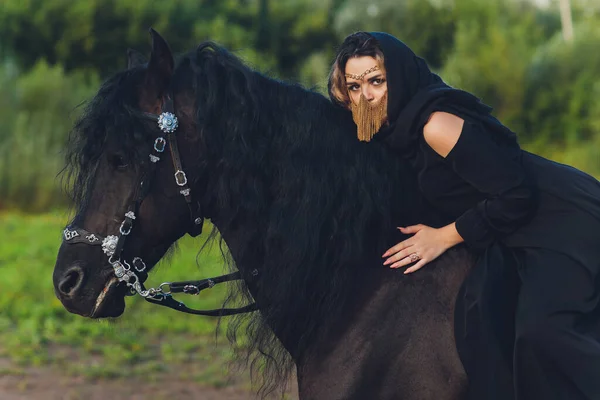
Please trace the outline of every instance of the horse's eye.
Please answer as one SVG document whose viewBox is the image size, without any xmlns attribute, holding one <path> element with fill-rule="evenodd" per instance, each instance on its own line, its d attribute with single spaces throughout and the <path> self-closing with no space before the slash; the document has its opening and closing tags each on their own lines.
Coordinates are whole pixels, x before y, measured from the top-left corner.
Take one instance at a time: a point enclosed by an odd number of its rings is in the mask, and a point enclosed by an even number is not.
<svg viewBox="0 0 600 400">
<path fill-rule="evenodd" d="M 125 157 L 121 154 L 113 154 L 109 156 L 109 161 L 112 166 L 116 169 L 121 170 L 125 170 L 128 166 L 128 162 Z"/>
</svg>

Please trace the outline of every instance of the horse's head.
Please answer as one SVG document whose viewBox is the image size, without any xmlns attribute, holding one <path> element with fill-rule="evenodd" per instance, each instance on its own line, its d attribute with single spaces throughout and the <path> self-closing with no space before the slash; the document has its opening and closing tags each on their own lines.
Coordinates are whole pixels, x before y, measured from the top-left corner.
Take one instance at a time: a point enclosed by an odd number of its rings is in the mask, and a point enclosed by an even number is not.
<svg viewBox="0 0 600 400">
<path fill-rule="evenodd" d="M 142 283 L 149 269 L 156 264 L 176 240 L 186 233 L 198 234 L 202 225 L 198 195 L 193 186 L 198 179 L 190 172 L 198 172 L 198 166 L 191 157 L 189 133 L 193 131 L 193 119 L 186 114 L 185 93 L 173 91 L 174 60 L 167 44 L 156 32 L 152 31 L 152 54 L 148 63 L 136 52 L 129 53 L 129 68 L 110 79 L 102 86 L 73 131 L 68 156 L 77 215 L 65 229 L 53 276 L 55 293 L 69 311 L 86 316 L 97 317 L 119 316 L 124 310 L 124 297 L 129 290 L 143 291 Z M 172 119 L 175 109 L 179 120 Z M 187 168 L 184 173 L 182 164 Z"/>
</svg>

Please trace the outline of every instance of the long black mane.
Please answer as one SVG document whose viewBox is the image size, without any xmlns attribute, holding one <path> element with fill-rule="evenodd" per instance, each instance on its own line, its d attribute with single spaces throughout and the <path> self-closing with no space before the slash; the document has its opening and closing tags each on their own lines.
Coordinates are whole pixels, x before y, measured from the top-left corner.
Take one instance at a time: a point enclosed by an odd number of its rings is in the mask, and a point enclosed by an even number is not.
<svg viewBox="0 0 600 400">
<path fill-rule="evenodd" d="M 234 257 L 243 270 L 258 268 L 259 275 L 254 282 L 261 310 L 247 326 L 238 318 L 230 333 L 245 325 L 251 349 L 256 355 L 266 355 L 268 376 L 276 379 L 285 377 L 289 359 L 271 333 L 272 328 L 296 358 L 306 356 L 305 352 L 310 345 L 344 314 L 344 307 L 365 270 L 380 265 L 380 256 L 389 242 L 393 222 L 418 220 L 416 198 L 410 191 L 402 197 L 402 185 L 411 182 L 407 170 L 383 146 L 358 142 L 350 115 L 321 95 L 298 86 L 268 78 L 246 67 L 239 59 L 212 43 L 205 43 L 180 64 L 185 71 L 190 65 L 196 94 L 197 118 L 202 144 L 214 178 L 206 187 L 212 201 L 211 208 L 221 211 L 214 218 L 222 232 L 237 231 Z M 183 72 L 175 85 L 189 85 L 189 76 Z M 407 210 L 405 216 L 392 214 L 392 209 Z"/>
<path fill-rule="evenodd" d="M 81 217 L 85 212 L 93 186 L 99 162 L 109 143 L 116 143 L 127 161 L 139 168 L 144 168 L 151 143 L 152 134 L 147 131 L 147 122 L 141 120 L 133 105 L 137 104 L 137 87 L 142 83 L 143 75 L 138 71 L 128 70 L 117 74 L 107 80 L 101 87 L 93 99 L 86 104 L 80 117 L 76 122 L 70 134 L 65 152 L 66 166 L 62 172 L 64 188 L 71 199 L 75 209 L 75 218 Z"/>
<path fill-rule="evenodd" d="M 294 358 L 306 357 L 308 346 L 325 333 L 327 327 L 342 317 L 362 274 L 380 265 L 380 255 L 391 241 L 394 224 L 401 220 L 406 224 L 418 221 L 417 203 L 410 177 L 403 165 L 380 144 L 358 142 L 350 116 L 319 93 L 269 78 L 247 67 L 237 57 L 208 41 L 178 60 L 172 83 L 174 93 L 193 102 L 196 129 L 192 144 L 199 159 L 191 161 L 206 182 L 202 201 L 211 218 L 224 236 L 232 236 L 230 265 L 246 272 L 256 269 L 259 275 L 236 288 L 229 300 L 251 301 L 250 289 L 255 293 L 262 312 L 237 318 L 229 324 L 229 337 L 233 340 L 242 328 L 248 343 L 247 358 L 265 380 L 265 390 L 285 381 L 293 365 L 292 360 L 273 334 L 277 334 Z M 82 205 L 93 176 L 94 167 L 106 141 L 117 137 L 134 159 L 144 162 L 135 154 L 147 154 L 148 137 L 143 132 L 143 123 L 128 110 L 137 102 L 132 94 L 140 81 L 140 70 L 121 72 L 105 83 L 76 127 L 69 146 L 68 161 L 75 178 L 74 198 Z M 392 210 L 405 210 L 405 215 Z"/>
</svg>

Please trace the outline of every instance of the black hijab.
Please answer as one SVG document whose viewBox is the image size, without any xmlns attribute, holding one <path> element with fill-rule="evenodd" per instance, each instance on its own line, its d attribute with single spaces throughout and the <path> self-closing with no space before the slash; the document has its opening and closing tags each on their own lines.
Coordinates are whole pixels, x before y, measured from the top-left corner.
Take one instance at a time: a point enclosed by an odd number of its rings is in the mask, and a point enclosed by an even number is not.
<svg viewBox="0 0 600 400">
<path fill-rule="evenodd" d="M 411 159 L 417 151 L 420 131 L 433 111 L 445 111 L 459 116 L 464 119 L 468 118 L 482 123 L 489 129 L 497 134 L 496 138 L 503 142 L 510 147 L 518 147 L 516 135 L 490 114 L 492 108 L 484 104 L 476 97 L 468 92 L 450 87 L 437 75 L 431 72 L 425 60 L 417 56 L 409 47 L 393 36 L 383 32 L 369 32 L 376 39 L 383 53 L 388 91 L 388 117 L 389 125 L 385 126 L 374 136 L 373 140 L 383 140 L 405 157 Z"/>
</svg>

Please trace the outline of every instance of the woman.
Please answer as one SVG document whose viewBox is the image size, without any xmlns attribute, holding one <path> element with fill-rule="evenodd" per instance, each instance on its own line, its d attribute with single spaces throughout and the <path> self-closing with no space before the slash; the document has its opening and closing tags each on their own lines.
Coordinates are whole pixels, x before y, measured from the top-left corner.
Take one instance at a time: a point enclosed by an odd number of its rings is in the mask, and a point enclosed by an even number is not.
<svg viewBox="0 0 600 400">
<path fill-rule="evenodd" d="M 491 109 L 469 93 L 451 88 L 402 42 L 388 34 L 359 32 L 348 37 L 340 47 L 330 75 L 329 90 L 333 102 L 351 110 L 361 140 L 379 142 L 389 147 L 413 167 L 418 176 L 418 188 L 431 205 L 446 216 L 448 224 L 438 228 L 421 225 L 398 228 L 408 237 L 384 253 L 384 264 L 393 268 L 409 267 L 403 273 L 410 274 L 424 267 L 448 249 L 462 242 L 478 254 L 478 261 L 462 293 L 457 312 L 457 340 L 465 366 L 473 384 L 470 398 L 535 400 L 570 399 L 600 399 L 600 288 L 596 283 L 600 275 L 600 183 L 592 177 L 571 167 L 556 163 L 521 150 L 515 134 L 490 115 Z M 502 391 L 508 380 L 494 370 L 494 364 L 513 349 L 512 342 L 505 337 L 514 335 L 514 390 Z M 509 320 L 512 296 L 501 288 L 514 289 L 511 285 L 497 284 L 501 280 L 510 281 L 511 270 L 518 273 L 519 290 L 514 318 Z M 496 311 L 504 313 L 505 324 L 498 324 Z"/>
</svg>

